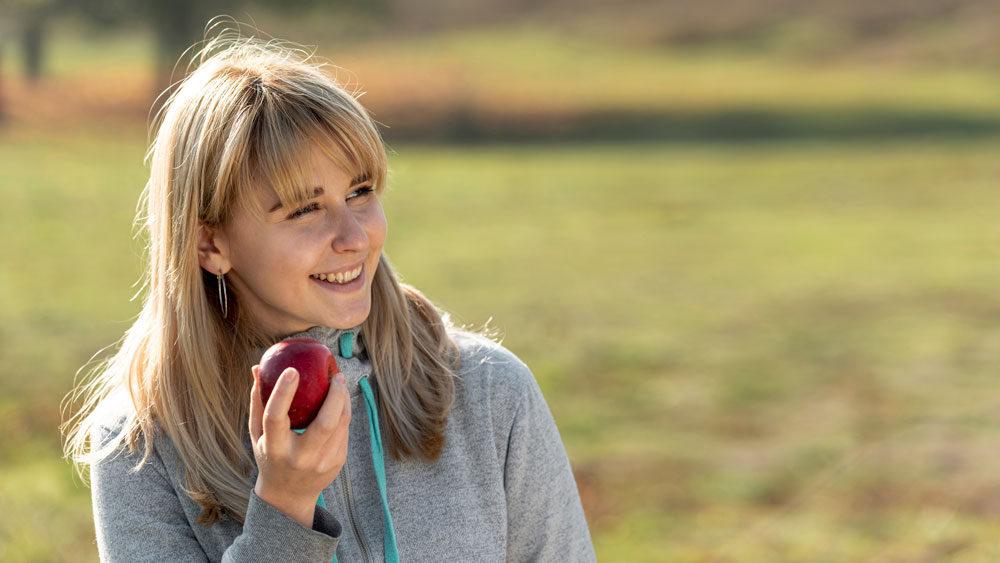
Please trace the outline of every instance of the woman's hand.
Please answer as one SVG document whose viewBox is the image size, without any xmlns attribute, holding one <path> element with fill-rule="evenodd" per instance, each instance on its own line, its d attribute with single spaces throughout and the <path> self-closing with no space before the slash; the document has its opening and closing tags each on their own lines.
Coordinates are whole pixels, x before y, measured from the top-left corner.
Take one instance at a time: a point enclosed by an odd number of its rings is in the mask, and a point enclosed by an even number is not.
<svg viewBox="0 0 1000 563">
<path fill-rule="evenodd" d="M 254 383 L 251 392 L 249 427 L 259 473 L 254 490 L 258 497 L 306 527 L 312 527 L 316 501 L 319 495 L 335 478 L 345 463 L 348 445 L 348 432 L 351 415 L 350 401 L 343 374 L 332 377 L 328 394 L 316 417 L 304 433 L 299 434 L 291 430 L 288 413 L 298 382 L 299 373 L 292 367 L 282 373 L 265 407 L 260 397 L 259 366 L 253 366 Z"/>
</svg>

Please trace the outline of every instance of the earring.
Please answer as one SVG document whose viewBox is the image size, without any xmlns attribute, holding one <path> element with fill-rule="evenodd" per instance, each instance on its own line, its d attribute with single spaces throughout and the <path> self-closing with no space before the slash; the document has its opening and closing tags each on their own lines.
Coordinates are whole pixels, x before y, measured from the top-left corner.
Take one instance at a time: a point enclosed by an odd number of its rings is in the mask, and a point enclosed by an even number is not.
<svg viewBox="0 0 1000 563">
<path fill-rule="evenodd" d="M 223 316 L 224 318 L 228 318 L 228 298 L 225 280 L 223 273 L 221 271 L 217 275 L 218 297 Z"/>
</svg>

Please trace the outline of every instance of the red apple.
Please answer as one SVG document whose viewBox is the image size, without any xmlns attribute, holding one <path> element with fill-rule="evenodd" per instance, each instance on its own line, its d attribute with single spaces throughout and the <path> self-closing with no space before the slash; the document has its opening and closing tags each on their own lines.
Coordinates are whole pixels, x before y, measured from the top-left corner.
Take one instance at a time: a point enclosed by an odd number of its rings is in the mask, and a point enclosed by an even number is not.
<svg viewBox="0 0 1000 563">
<path fill-rule="evenodd" d="M 289 367 L 295 368 L 299 374 L 299 383 L 288 412 L 292 429 L 304 429 L 315 418 L 326 396 L 330 386 L 330 378 L 340 372 L 331 351 L 323 344 L 310 338 L 292 338 L 276 343 L 267 350 L 260 361 L 259 372 L 262 401 L 266 404 L 281 374 Z"/>
</svg>

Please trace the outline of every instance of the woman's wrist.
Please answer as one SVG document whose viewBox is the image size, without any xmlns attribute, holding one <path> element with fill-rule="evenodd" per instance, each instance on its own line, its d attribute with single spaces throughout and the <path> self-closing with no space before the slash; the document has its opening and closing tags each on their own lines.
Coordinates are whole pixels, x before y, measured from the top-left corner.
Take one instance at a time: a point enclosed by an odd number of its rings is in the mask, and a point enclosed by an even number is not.
<svg viewBox="0 0 1000 563">
<path fill-rule="evenodd" d="M 296 498 L 281 494 L 264 486 L 258 481 L 254 488 L 254 492 L 260 499 L 307 528 L 312 528 L 314 518 L 316 498 Z"/>
</svg>

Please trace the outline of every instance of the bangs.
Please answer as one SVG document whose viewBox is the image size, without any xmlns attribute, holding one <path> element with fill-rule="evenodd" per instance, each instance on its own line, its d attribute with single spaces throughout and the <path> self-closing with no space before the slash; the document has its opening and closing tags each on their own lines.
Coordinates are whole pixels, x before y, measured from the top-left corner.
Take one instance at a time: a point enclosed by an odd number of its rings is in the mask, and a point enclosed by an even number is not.
<svg viewBox="0 0 1000 563">
<path fill-rule="evenodd" d="M 293 208 L 314 197 L 316 181 L 313 177 L 310 155 L 313 148 L 318 148 L 355 181 L 369 179 L 379 195 L 384 191 L 386 168 L 385 150 L 377 130 L 365 111 L 351 96 L 328 83 L 290 84 L 272 78 L 267 85 L 259 78 L 251 78 L 246 87 L 253 91 L 244 110 L 232 125 L 230 139 L 243 139 L 243 150 L 225 151 L 232 155 L 242 152 L 246 157 L 240 162 L 221 163 L 230 170 L 228 186 L 220 186 L 229 217 L 237 205 L 251 214 L 262 215 L 266 212 L 254 192 L 262 186 L 272 190 L 284 208 Z"/>
</svg>

